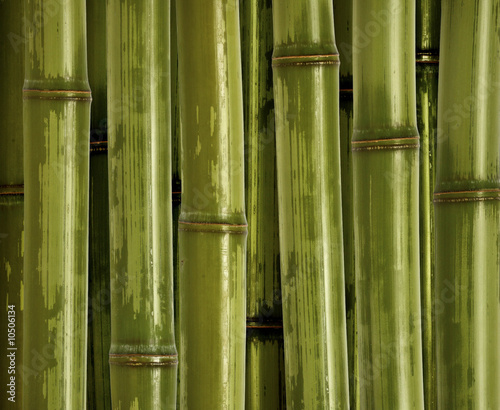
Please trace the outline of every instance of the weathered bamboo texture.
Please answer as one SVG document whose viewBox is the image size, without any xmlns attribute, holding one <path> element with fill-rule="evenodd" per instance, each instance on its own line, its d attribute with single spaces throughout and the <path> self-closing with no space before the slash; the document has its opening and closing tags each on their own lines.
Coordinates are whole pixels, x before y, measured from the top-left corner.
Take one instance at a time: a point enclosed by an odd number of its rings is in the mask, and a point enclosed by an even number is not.
<svg viewBox="0 0 500 410">
<path fill-rule="evenodd" d="M 109 222 L 108 162 L 107 155 L 107 92 L 106 51 L 106 2 L 101 0 L 87 0 L 86 5 L 87 14 L 88 64 L 89 82 L 92 90 L 93 102 L 91 107 L 90 154 L 89 248 L 89 312 L 87 358 L 87 409 L 92 410 L 107 410 L 111 408 L 109 357 L 111 330 L 110 312 Z"/>
<path fill-rule="evenodd" d="M 239 9 L 237 0 L 178 0 L 177 5 L 178 43 L 182 158 L 181 162 L 183 190 L 179 222 L 180 298 L 180 365 L 181 379 L 180 408 L 185 409 L 243 409 L 245 404 L 245 277 L 247 228 L 245 214 L 243 145 L 244 141 L 240 44 Z"/>
<path fill-rule="evenodd" d="M 353 57 L 354 103 L 354 119 L 352 143 L 353 157 L 353 186 L 358 353 L 360 393 L 359 408 L 364 409 L 424 409 L 422 362 L 419 251 L 419 139 L 416 116 L 415 53 L 415 1 L 354 0 L 354 44 L 361 48 Z"/>
<path fill-rule="evenodd" d="M 245 192 L 248 227 L 247 260 L 247 310 L 246 409 L 286 409 L 285 394 L 283 336 L 280 279 L 278 205 L 276 170 L 276 159 L 274 107 L 271 64 L 273 45 L 272 11 L 271 2 L 267 0 L 240 0 L 243 87 L 245 126 Z"/>
<path fill-rule="evenodd" d="M 22 378 L 23 334 L 23 240 L 24 235 L 23 194 L 23 126 L 22 109 L 23 103 L 21 91 L 24 79 L 24 34 L 22 27 L 22 20 L 24 13 L 24 3 L 16 1 L 5 1 L 0 4 L 0 62 L 0 93 L 2 97 L 0 101 L 0 128 L 3 133 L 0 142 L 0 316 L 0 383 L 1 387 L 0 402 L 8 409 L 22 409 L 23 382 Z"/>
<path fill-rule="evenodd" d="M 84 409 L 86 405 L 88 242 L 90 92 L 87 76 L 86 15 L 85 2 L 81 0 L 60 3 L 47 0 L 25 0 L 25 21 L 35 23 L 26 27 L 24 102 L 25 250 L 24 254 L 25 290 L 24 343 L 25 363 L 31 370 L 25 372 L 24 409 Z"/>
<path fill-rule="evenodd" d="M 281 276 L 283 295 L 283 319 L 285 346 L 286 399 L 288 409 L 321 409 L 347 408 L 349 402 L 342 225 L 339 117 L 339 57 L 335 43 L 332 0 L 293 2 L 278 0 L 273 3 L 274 52 L 273 61 L 277 151 L 277 167 L 279 202 Z"/>
<path fill-rule="evenodd" d="M 171 190 L 170 55 L 170 1 L 110 0 L 107 4 L 108 125 L 109 147 L 109 176 L 111 299 L 111 335 L 110 366 L 112 409 L 174 409 L 176 401 L 177 357 L 174 332 L 173 269 Z"/>
<path fill-rule="evenodd" d="M 180 213 L 181 195 L 180 138 L 180 117 L 179 94 L 178 69 L 177 30 L 175 0 L 171 2 L 170 28 L 171 36 L 171 104 L 172 154 L 172 214 L 173 260 L 174 294 L 174 318 L 175 338 L 176 346 L 180 346 L 180 341 L 179 302 L 179 258 L 178 235 L 178 224 Z M 180 398 L 180 371 L 177 374 L 177 398 Z M 180 408 L 180 399 L 176 400 L 176 408 Z"/>
<path fill-rule="evenodd" d="M 435 165 L 437 121 L 439 50 L 441 14 L 441 0 L 417 0 L 416 7 L 416 74 L 417 96 L 417 121 L 420 138 L 420 270 L 422 321 L 424 395 L 425 409 L 436 409 L 436 372 L 435 349 L 435 325 L 434 312 L 435 308 L 434 275 L 434 257 L 435 253 L 434 232 L 434 215 L 433 198 L 435 179 Z"/>
<path fill-rule="evenodd" d="M 353 53 L 361 51 L 353 46 L 353 33 L 352 29 L 353 17 L 353 0 L 335 0 L 333 3 L 336 38 L 340 56 L 340 142 L 342 185 L 342 216 L 344 247 L 345 284 L 346 296 L 346 312 L 349 382 L 349 401 L 351 409 L 356 409 L 359 396 L 359 389 L 357 369 L 356 305 L 354 247 L 354 233 L 352 179 L 353 175 L 352 166 L 352 150 L 351 141 L 353 129 L 353 90 L 352 63 Z"/>
<path fill-rule="evenodd" d="M 437 400 L 437 409 L 500 409 L 500 140 L 500 0 L 476 0 L 465 2 L 444 0 L 442 4 L 442 19 L 438 117 L 438 137 L 436 183 L 434 199 L 436 238 L 436 264 L 435 268 Z"/>
</svg>

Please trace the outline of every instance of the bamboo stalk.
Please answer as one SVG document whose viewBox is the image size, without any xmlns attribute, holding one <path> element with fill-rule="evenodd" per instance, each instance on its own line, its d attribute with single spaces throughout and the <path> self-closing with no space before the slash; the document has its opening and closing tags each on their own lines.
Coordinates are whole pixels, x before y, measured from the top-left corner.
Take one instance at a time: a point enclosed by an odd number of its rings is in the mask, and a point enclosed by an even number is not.
<svg viewBox="0 0 500 410">
<path fill-rule="evenodd" d="M 24 34 L 22 30 L 22 19 L 24 12 L 24 2 L 4 1 L 0 5 L 0 59 L 5 63 L 0 66 L 0 92 L 2 96 L 0 103 L 0 126 L 2 130 L 0 157 L 0 291 L 0 370 L 0 382 L 1 388 L 0 401 L 7 409 L 22 409 L 23 383 L 22 375 L 23 351 L 23 243 L 24 228 L 23 223 L 23 139 L 22 96 L 21 92 L 24 73 Z"/>
<path fill-rule="evenodd" d="M 111 295 L 111 336 L 110 365 L 112 408 L 167 409 L 175 408 L 176 396 L 177 355 L 174 335 L 172 241 L 170 111 L 170 1 L 109 0 L 107 6 L 109 178 Z"/>
<path fill-rule="evenodd" d="M 264 0 L 245 0 L 240 2 L 241 40 L 242 44 L 242 63 L 245 128 L 245 193 L 248 224 L 249 228 L 247 250 L 247 348 L 246 371 L 246 409 L 278 409 L 285 408 L 285 393 L 284 372 L 283 337 L 280 280 L 278 204 L 276 172 L 276 156 L 274 126 L 274 105 L 272 83 L 271 58 L 273 47 L 272 14 L 271 2 Z"/>
<path fill-rule="evenodd" d="M 420 137 L 420 246 L 422 329 L 423 351 L 424 400 L 426 409 L 436 409 L 436 381 L 434 301 L 435 297 L 434 288 L 434 209 L 432 204 L 435 180 L 435 167 L 437 116 L 437 105 L 440 20 L 441 1 L 437 0 L 417 0 L 416 17 L 416 54 L 417 114 L 417 120 Z"/>
<path fill-rule="evenodd" d="M 180 341 L 179 302 L 179 257 L 178 234 L 178 223 L 180 214 L 181 198 L 181 166 L 180 123 L 179 85 L 178 76 L 178 55 L 177 42 L 176 1 L 171 1 L 171 28 L 171 114 L 172 136 L 172 216 L 173 224 L 172 228 L 173 244 L 173 264 L 174 292 L 175 338 L 176 346 L 180 346 Z M 177 397 L 180 398 L 180 372 L 177 373 Z M 176 408 L 180 408 L 180 399 L 176 403 Z"/>
<path fill-rule="evenodd" d="M 110 314 L 110 299 L 111 295 L 109 269 L 109 204 L 107 142 L 91 142 L 90 157 L 90 175 L 89 250 L 89 313 L 87 375 L 87 408 L 92 410 L 103 409 L 111 409 L 109 357 L 111 331 Z"/>
<path fill-rule="evenodd" d="M 290 2 L 278 0 L 273 3 L 274 50 L 273 59 L 277 154 L 281 264 L 281 277 L 283 293 L 283 318 L 285 345 L 286 398 L 288 408 L 346 408 L 349 400 L 348 381 L 341 201 L 341 182 L 339 136 L 339 63 L 334 34 L 332 1 Z"/>
<path fill-rule="evenodd" d="M 181 408 L 198 409 L 243 409 L 245 404 L 245 299 L 246 220 L 245 215 L 243 161 L 243 119 L 238 0 L 178 0 L 177 9 L 182 159 L 181 160 L 183 191 L 179 222 L 180 298 L 180 336 Z"/>
<path fill-rule="evenodd" d="M 336 38 L 340 55 L 340 144 L 342 185 L 342 214 L 344 249 L 345 282 L 346 296 L 346 317 L 348 356 L 350 404 L 350 409 L 356 409 L 359 401 L 359 390 L 357 364 L 356 309 L 354 236 L 354 231 L 352 181 L 353 174 L 352 165 L 352 149 L 351 142 L 353 127 L 353 91 L 352 64 L 353 52 L 358 51 L 353 49 L 352 33 L 353 13 L 353 0 L 343 1 L 334 0 L 333 4 L 334 8 L 334 19 L 336 31 Z"/>
<path fill-rule="evenodd" d="M 419 139 L 416 116 L 415 61 L 415 1 L 355 0 L 353 16 L 356 33 L 353 42 L 358 48 L 353 60 L 354 99 L 353 164 L 353 188 L 354 206 L 356 291 L 360 396 L 359 406 L 363 409 L 423 409 L 422 354 L 420 319 L 419 222 L 418 204 L 419 200 Z"/>
<path fill-rule="evenodd" d="M 459 2 L 444 0 L 442 4 L 442 20 L 438 118 L 438 138 L 436 182 L 434 198 L 436 237 L 436 264 L 435 268 L 436 320 L 437 409 L 464 408 L 491 409 L 500 408 L 500 296 L 500 115 L 500 38 L 497 31 L 500 26 L 500 0 Z"/>
<path fill-rule="evenodd" d="M 24 409 L 41 409 L 86 408 L 87 296 L 88 268 L 88 220 L 90 93 L 87 76 L 85 1 L 59 3 L 48 0 L 26 0 L 25 5 L 25 21 L 35 23 L 26 27 L 26 67 L 23 93 L 24 103 L 25 248 L 24 268 L 25 276 L 24 352 L 26 365 L 32 370 L 25 373 Z"/>
<path fill-rule="evenodd" d="M 89 264 L 89 314 L 87 364 L 87 409 L 104 410 L 111 409 L 109 355 L 111 331 L 110 314 L 110 301 L 109 228 L 109 206 L 107 140 L 107 84 L 106 61 L 106 3 L 101 0 L 90 0 L 86 2 L 88 42 L 88 61 L 89 81 L 93 95 L 93 101 L 91 109 L 90 155 Z"/>
</svg>

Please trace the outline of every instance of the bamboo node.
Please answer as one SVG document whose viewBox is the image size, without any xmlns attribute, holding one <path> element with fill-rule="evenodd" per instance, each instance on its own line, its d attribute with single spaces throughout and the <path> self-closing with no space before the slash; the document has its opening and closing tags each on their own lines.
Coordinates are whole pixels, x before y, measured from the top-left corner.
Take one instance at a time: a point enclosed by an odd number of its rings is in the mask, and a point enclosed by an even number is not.
<svg viewBox="0 0 500 410">
<path fill-rule="evenodd" d="M 247 234 L 247 226 L 249 225 L 243 224 L 213 223 L 194 222 L 178 221 L 179 226 L 178 230 L 180 231 L 193 232 L 214 233 Z"/>
<path fill-rule="evenodd" d="M 272 67 L 295 66 L 325 65 L 340 65 L 339 55 L 337 52 L 336 54 L 314 55 L 308 55 L 298 56 L 294 55 L 290 56 L 272 57 Z"/>
<path fill-rule="evenodd" d="M 176 354 L 161 355 L 149 354 L 109 354 L 109 365 L 130 366 L 170 366 L 178 364 L 178 355 Z"/>
<path fill-rule="evenodd" d="M 482 189 L 484 190 L 456 191 L 438 192 L 434 193 L 434 203 L 473 202 L 482 202 L 487 201 L 500 200 L 500 189 Z"/>
<path fill-rule="evenodd" d="M 88 102 L 92 101 L 91 93 L 90 91 L 74 90 L 58 90 L 36 89 L 23 89 L 23 99 L 57 100 L 81 101 Z"/>
<path fill-rule="evenodd" d="M 366 140 L 352 141 L 352 152 L 360 151 L 381 150 L 415 149 L 419 149 L 419 136 L 409 136 L 411 137 L 387 138 L 378 139 L 370 140 Z"/>
</svg>

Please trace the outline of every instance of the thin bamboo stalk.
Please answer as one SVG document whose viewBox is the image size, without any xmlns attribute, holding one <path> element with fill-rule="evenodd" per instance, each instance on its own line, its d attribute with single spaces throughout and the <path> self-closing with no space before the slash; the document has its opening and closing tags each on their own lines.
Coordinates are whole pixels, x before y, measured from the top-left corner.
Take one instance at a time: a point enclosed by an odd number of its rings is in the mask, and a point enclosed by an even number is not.
<svg viewBox="0 0 500 410">
<path fill-rule="evenodd" d="M 23 222 L 23 143 L 22 96 L 20 92 L 23 83 L 24 65 L 22 22 L 24 11 L 24 2 L 6 1 L 0 4 L 0 60 L 4 62 L 0 67 L 0 113 L 0 128 L 3 134 L 0 140 L 0 308 L 0 382 L 1 388 L 0 401 L 8 409 L 22 409 L 23 381 L 22 377 L 23 341 L 23 238 L 24 231 Z"/>
<path fill-rule="evenodd" d="M 436 409 L 436 380 L 434 300 L 435 296 L 434 275 L 434 209 L 432 204 L 435 180 L 436 133 L 437 127 L 437 104 L 440 20 L 441 0 L 417 0 L 416 15 L 416 54 L 417 114 L 417 120 L 420 138 L 420 249 L 422 328 L 423 352 L 424 395 L 425 409 Z"/>
<path fill-rule="evenodd" d="M 86 3 L 87 17 L 88 49 L 88 67 L 89 81 L 93 95 L 93 101 L 91 109 L 90 155 L 89 264 L 89 312 L 87 366 L 87 408 L 94 410 L 107 410 L 111 408 L 109 357 L 111 331 L 110 314 L 109 217 L 108 167 L 107 152 L 107 81 L 106 58 L 106 2 L 101 0 L 88 0 Z"/>
<path fill-rule="evenodd" d="M 237 0 L 179 0 L 176 5 L 177 9 L 182 159 L 181 160 L 183 191 L 179 222 L 180 298 L 180 336 L 181 408 L 198 409 L 243 409 L 245 404 L 245 302 L 246 225 L 244 196 L 243 125 L 239 14 Z"/>
<path fill-rule="evenodd" d="M 500 26 L 500 0 L 477 0 L 466 2 L 444 0 L 442 4 L 442 20 L 438 118 L 438 139 L 436 181 L 434 198 L 436 241 L 435 288 L 436 296 L 436 325 L 437 409 L 495 409 L 500 408 L 500 144 L 500 39 L 498 30 Z"/>
<path fill-rule="evenodd" d="M 360 409 L 423 409 L 422 349 L 420 315 L 419 224 L 419 150 L 419 139 L 416 116 L 415 59 L 415 1 L 354 0 L 354 26 L 357 33 L 352 42 L 360 49 L 354 54 L 353 65 L 354 95 L 353 170 L 354 222 L 359 381 L 360 385 Z"/>
<path fill-rule="evenodd" d="M 278 409 L 285 408 L 285 393 L 284 372 L 283 339 L 280 279 L 278 204 L 277 188 L 275 136 L 271 60 L 273 45 L 272 11 L 271 2 L 264 0 L 241 0 L 240 5 L 243 86 L 245 126 L 245 193 L 248 224 L 249 228 L 247 250 L 247 347 L 246 370 L 246 409 Z"/>
<path fill-rule="evenodd" d="M 92 410 L 105 409 L 111 409 L 109 354 L 111 338 L 110 305 L 111 291 L 110 287 L 109 240 L 109 201 L 107 143 L 103 142 L 99 143 L 91 142 L 90 163 L 89 256 L 89 311 L 87 377 L 87 408 Z"/>
<path fill-rule="evenodd" d="M 175 345 L 173 299 L 173 270 L 171 189 L 170 60 L 170 1 L 110 0 L 107 5 L 109 179 L 111 295 L 111 336 L 110 365 L 112 408 L 117 409 L 129 408 L 148 409 L 175 409 L 176 397 L 177 354 Z"/>
<path fill-rule="evenodd" d="M 51 2 L 47 0 L 25 0 L 25 20 L 35 24 L 27 26 L 26 61 L 25 81 L 23 90 L 24 106 L 25 242 L 24 266 L 25 278 L 24 352 L 26 365 L 35 371 L 25 373 L 24 409 L 41 409 L 86 408 L 88 237 L 90 93 L 87 77 L 85 2 L 80 0 L 72 2 Z"/>
<path fill-rule="evenodd" d="M 285 345 L 286 398 L 288 408 L 347 408 L 349 402 L 347 356 L 344 276 L 342 236 L 341 183 L 339 133 L 339 61 L 334 34 L 332 0 L 290 3 L 284 0 L 278 0 L 273 3 L 274 48 L 273 60 L 277 150 L 281 267 L 281 277 L 283 293 L 283 318 Z"/>
<path fill-rule="evenodd" d="M 355 275 L 354 232 L 352 180 L 353 176 L 352 163 L 352 147 L 351 143 L 353 128 L 353 80 L 352 76 L 353 38 L 352 28 L 353 18 L 353 0 L 344 1 L 334 0 L 334 19 L 336 31 L 336 38 L 340 55 L 340 144 L 342 185 L 342 216 L 344 247 L 345 284 L 346 294 L 346 317 L 348 356 L 350 404 L 350 409 L 356 409 L 359 398 L 359 390 L 357 366 L 356 307 Z"/>
<path fill-rule="evenodd" d="M 181 168 L 180 121 L 179 87 L 178 74 L 177 24 L 176 21 L 176 1 L 171 1 L 171 25 L 170 29 L 171 35 L 171 115 L 172 137 L 172 215 L 173 224 L 172 226 L 173 246 L 173 262 L 174 294 L 175 336 L 176 346 L 180 346 L 180 342 L 179 301 L 179 257 L 178 234 L 178 223 L 180 214 L 181 198 Z M 177 397 L 180 398 L 180 372 L 177 373 Z M 176 403 L 176 408 L 180 408 L 180 399 Z"/>
</svg>

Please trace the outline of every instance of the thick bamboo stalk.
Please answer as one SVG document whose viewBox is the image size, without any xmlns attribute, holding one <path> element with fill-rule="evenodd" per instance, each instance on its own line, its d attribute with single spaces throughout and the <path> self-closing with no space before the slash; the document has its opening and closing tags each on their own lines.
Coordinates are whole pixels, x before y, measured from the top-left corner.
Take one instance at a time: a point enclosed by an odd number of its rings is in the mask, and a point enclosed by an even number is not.
<svg viewBox="0 0 500 410">
<path fill-rule="evenodd" d="M 170 62 L 170 1 L 109 0 L 107 6 L 109 177 L 111 298 L 111 338 L 110 363 L 112 408 L 167 409 L 175 408 L 176 394 L 177 354 L 175 345 L 173 301 L 173 270 L 171 189 Z"/>
<path fill-rule="evenodd" d="M 282 315 L 281 303 L 279 245 L 278 202 L 277 189 L 275 136 L 271 60 L 273 45 L 272 10 L 271 2 L 264 0 L 241 0 L 240 5 L 243 86 L 245 125 L 245 193 L 248 225 L 249 229 L 247 249 L 247 348 L 246 371 L 246 409 L 278 409 L 285 408 L 285 394 L 284 371 Z"/>
<path fill-rule="evenodd" d="M 436 237 L 436 263 L 435 270 L 437 390 L 438 409 L 500 409 L 500 141 L 500 39 L 498 30 L 500 26 L 500 0 L 476 0 L 465 2 L 444 0 L 442 4 L 442 20 L 438 118 L 438 138 L 436 184 L 434 198 Z"/>
<path fill-rule="evenodd" d="M 26 0 L 25 5 L 25 21 L 36 23 L 27 27 L 25 84 L 23 92 L 24 106 L 25 244 L 24 262 L 25 282 L 24 351 L 26 364 L 33 372 L 25 373 L 24 409 L 43 409 L 86 408 L 87 302 L 88 262 L 88 226 L 90 91 L 87 78 L 86 33 L 86 14 L 84 1 L 54 3 L 47 0 Z"/>
<path fill-rule="evenodd" d="M 91 144 L 90 161 L 89 260 L 89 309 L 87 375 L 87 409 L 104 410 L 111 409 L 109 358 L 110 340 L 111 333 L 110 310 L 109 219 L 107 140 L 107 90 L 106 49 L 106 2 L 101 0 L 90 0 L 86 2 L 88 43 L 88 74 L 93 96 L 91 111 L 91 123 L 90 140 Z"/>
<path fill-rule="evenodd" d="M 283 318 L 285 346 L 286 399 L 288 409 L 315 408 L 346 408 L 349 402 L 346 329 L 342 226 L 339 130 L 339 60 L 335 42 L 333 22 L 333 9 L 331 0 L 292 3 L 283 0 L 273 2 L 274 51 L 273 59 L 277 152 L 281 264 L 283 297 Z"/>
<path fill-rule="evenodd" d="M 353 167 L 354 220 L 359 382 L 360 386 L 360 409 L 423 409 L 422 350 L 420 316 L 419 223 L 419 139 L 416 116 L 415 59 L 415 1 L 354 0 L 354 24 L 356 35 L 353 40 L 361 49 L 354 54 L 353 63 L 354 96 Z"/>
<path fill-rule="evenodd" d="M 182 159 L 181 160 L 183 191 L 179 222 L 180 298 L 180 335 L 181 409 L 243 409 L 245 404 L 245 302 L 246 225 L 244 196 L 243 125 L 239 14 L 237 0 L 179 0 L 176 5 L 177 9 Z"/>
<path fill-rule="evenodd" d="M 336 38 L 340 55 L 340 142 L 342 185 L 342 214 L 344 249 L 345 282 L 346 296 L 346 316 L 347 334 L 350 405 L 350 409 L 356 409 L 359 396 L 359 389 L 357 369 L 356 302 L 355 280 L 353 203 L 352 184 L 353 171 L 352 166 L 352 149 L 351 142 L 353 127 L 353 91 L 352 64 L 353 52 L 360 52 L 353 49 L 353 39 L 352 24 L 353 4 L 352 0 L 335 0 L 333 3 Z"/>
<path fill-rule="evenodd" d="M 23 139 L 22 96 L 21 91 L 24 78 L 24 34 L 22 30 L 22 20 L 24 12 L 24 2 L 7 1 L 0 3 L 0 61 L 4 61 L 0 68 L 0 113 L 0 127 L 2 134 L 0 141 L 0 346 L 0 383 L 1 388 L 0 401 L 7 409 L 22 409 L 23 381 L 22 377 L 23 341 L 23 237 L 24 233 L 23 220 Z"/>
<path fill-rule="evenodd" d="M 435 295 L 434 276 L 434 209 L 432 204 L 435 179 L 436 133 L 437 127 L 437 106 L 440 18 L 441 0 L 417 0 L 416 15 L 416 52 L 417 120 L 420 138 L 420 251 L 422 326 L 424 387 L 425 409 L 436 409 L 436 380 L 434 299 Z"/>
</svg>

